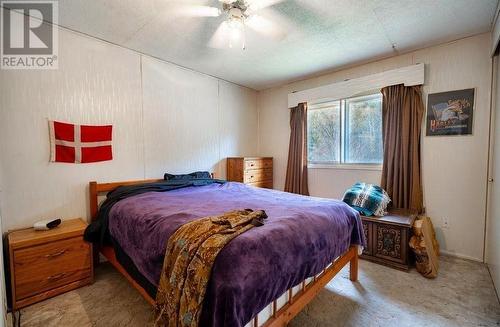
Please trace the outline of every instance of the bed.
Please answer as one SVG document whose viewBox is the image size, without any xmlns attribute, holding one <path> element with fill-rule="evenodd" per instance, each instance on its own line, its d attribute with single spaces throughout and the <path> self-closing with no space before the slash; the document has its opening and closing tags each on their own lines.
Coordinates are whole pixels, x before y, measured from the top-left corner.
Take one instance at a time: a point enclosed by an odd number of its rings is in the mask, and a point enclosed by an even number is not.
<svg viewBox="0 0 500 327">
<path fill-rule="evenodd" d="M 111 236 L 111 245 L 95 247 L 140 293 L 147 301 L 153 305 L 167 239 L 178 227 L 191 220 L 239 208 L 264 209 L 269 217 L 264 226 L 253 229 L 237 237 L 221 251 L 214 265 L 201 320 L 209 326 L 286 326 L 344 266 L 350 263 L 350 279 L 356 282 L 358 273 L 358 252 L 364 241 L 361 221 L 358 213 L 340 201 L 302 196 L 273 190 L 261 189 L 239 183 L 228 183 L 184 188 L 167 192 L 150 192 L 127 198 L 115 204 L 109 213 L 109 232 Z M 119 186 L 144 184 L 163 180 L 140 180 L 101 184 L 91 181 L 89 185 L 91 218 L 97 217 L 99 197 Z M 98 260 L 99 254 L 95 253 L 94 259 Z"/>
</svg>

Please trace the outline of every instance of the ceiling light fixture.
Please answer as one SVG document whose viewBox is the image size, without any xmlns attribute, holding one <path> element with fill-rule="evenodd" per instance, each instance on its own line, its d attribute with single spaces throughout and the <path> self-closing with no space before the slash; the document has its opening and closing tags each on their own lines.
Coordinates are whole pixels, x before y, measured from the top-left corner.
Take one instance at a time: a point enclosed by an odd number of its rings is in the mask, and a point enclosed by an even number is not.
<svg viewBox="0 0 500 327">
<path fill-rule="evenodd" d="M 227 22 L 228 32 L 228 44 L 229 48 L 234 49 L 245 49 L 245 29 L 244 22 L 245 18 L 246 18 L 241 9 L 236 7 L 232 7 L 228 12 L 227 10 L 228 16 Z"/>
<path fill-rule="evenodd" d="M 286 35 L 286 30 L 280 27 L 274 20 L 279 20 L 279 16 L 267 8 L 285 0 L 219 0 L 221 4 L 221 8 L 217 7 L 185 3 L 185 0 L 170 0 L 169 14 L 175 17 L 219 17 L 224 18 L 213 34 L 208 44 L 211 48 L 219 48 L 242 49 L 246 49 L 246 37 L 247 27 L 252 30 L 260 34 L 275 40 L 282 40 Z M 257 12 L 265 8 L 267 13 L 263 16 Z"/>
</svg>

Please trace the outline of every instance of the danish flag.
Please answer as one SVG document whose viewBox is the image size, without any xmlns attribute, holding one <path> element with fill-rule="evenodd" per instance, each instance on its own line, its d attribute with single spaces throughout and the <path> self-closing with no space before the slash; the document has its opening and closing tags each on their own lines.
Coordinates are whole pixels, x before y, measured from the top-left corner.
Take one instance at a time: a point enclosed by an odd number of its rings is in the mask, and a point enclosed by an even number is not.
<svg viewBox="0 0 500 327">
<path fill-rule="evenodd" d="M 49 121 L 49 129 L 51 148 L 51 162 L 82 163 L 86 163 L 112 160 L 112 125 L 100 126 L 77 125 L 55 121 Z"/>
</svg>

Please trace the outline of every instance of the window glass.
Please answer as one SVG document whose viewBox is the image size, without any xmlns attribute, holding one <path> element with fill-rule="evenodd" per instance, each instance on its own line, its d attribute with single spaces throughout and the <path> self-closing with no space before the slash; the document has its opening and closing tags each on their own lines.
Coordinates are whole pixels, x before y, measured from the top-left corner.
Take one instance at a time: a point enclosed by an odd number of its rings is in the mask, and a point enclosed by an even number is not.
<svg viewBox="0 0 500 327">
<path fill-rule="evenodd" d="M 308 162 L 314 164 L 381 164 L 383 159 L 382 124 L 382 97 L 380 93 L 375 94 L 310 105 L 308 109 Z"/>
<path fill-rule="evenodd" d="M 314 163 L 340 163 L 340 101 L 329 102 L 327 105 L 310 106 L 308 110 L 308 161 Z"/>
<path fill-rule="evenodd" d="M 346 122 L 345 125 L 345 163 L 381 163 L 383 150 L 382 139 L 382 123 L 381 102 L 382 100 L 379 94 L 374 96 L 370 96 L 347 99 L 345 103 Z"/>
</svg>

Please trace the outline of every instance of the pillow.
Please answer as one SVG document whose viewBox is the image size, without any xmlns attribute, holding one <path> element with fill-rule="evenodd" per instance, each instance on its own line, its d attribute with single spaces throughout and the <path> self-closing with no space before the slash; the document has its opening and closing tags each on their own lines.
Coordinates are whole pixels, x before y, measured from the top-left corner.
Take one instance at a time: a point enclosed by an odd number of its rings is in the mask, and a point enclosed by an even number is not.
<svg viewBox="0 0 500 327">
<path fill-rule="evenodd" d="M 204 171 L 197 171 L 199 172 L 195 172 L 188 174 L 173 174 L 165 173 L 164 176 L 164 180 L 182 180 L 203 179 L 210 179 L 212 178 L 210 172 Z"/>
</svg>

